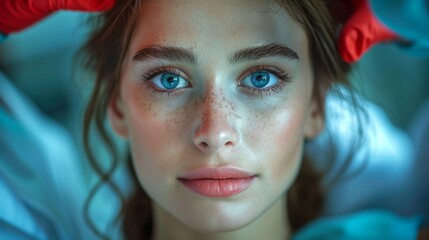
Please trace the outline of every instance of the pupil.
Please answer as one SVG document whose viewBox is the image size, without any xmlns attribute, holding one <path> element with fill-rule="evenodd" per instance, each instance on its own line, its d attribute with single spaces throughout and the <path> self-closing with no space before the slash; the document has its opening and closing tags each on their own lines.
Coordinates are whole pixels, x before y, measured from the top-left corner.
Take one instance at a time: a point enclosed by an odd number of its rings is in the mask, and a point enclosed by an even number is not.
<svg viewBox="0 0 429 240">
<path fill-rule="evenodd" d="M 173 74 L 166 73 L 168 74 L 163 74 L 161 77 L 161 82 L 163 86 L 167 89 L 173 89 L 178 85 L 179 81 L 179 77 L 177 75 Z"/>
</svg>

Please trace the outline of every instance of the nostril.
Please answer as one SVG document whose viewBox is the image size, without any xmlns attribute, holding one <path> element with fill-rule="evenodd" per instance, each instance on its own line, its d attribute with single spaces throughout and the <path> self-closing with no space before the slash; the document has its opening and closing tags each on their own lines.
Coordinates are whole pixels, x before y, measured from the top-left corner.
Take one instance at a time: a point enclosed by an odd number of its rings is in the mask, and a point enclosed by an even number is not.
<svg viewBox="0 0 429 240">
<path fill-rule="evenodd" d="M 223 148 L 229 149 L 233 149 L 238 143 L 238 139 L 235 130 L 229 129 L 224 130 L 225 127 L 222 126 L 222 129 L 216 128 L 201 128 L 197 130 L 193 137 L 193 142 L 195 147 L 197 147 L 201 151 L 207 152 L 206 151 L 212 152 L 221 150 Z"/>
<path fill-rule="evenodd" d="M 204 148 L 208 148 L 209 146 L 207 142 L 200 142 L 200 146 Z"/>
</svg>

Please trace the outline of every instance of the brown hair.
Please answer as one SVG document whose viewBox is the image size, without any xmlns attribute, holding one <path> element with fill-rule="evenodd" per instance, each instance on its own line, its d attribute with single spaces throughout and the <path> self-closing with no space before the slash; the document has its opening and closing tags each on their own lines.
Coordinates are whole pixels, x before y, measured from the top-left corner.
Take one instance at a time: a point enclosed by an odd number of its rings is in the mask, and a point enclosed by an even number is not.
<svg viewBox="0 0 429 240">
<path fill-rule="evenodd" d="M 94 169 L 100 177 L 100 183 L 92 190 L 87 199 L 85 212 L 87 221 L 97 234 L 104 236 L 93 225 L 88 215 L 88 207 L 91 200 L 102 184 L 107 184 L 123 199 L 121 193 L 111 179 L 112 174 L 121 159 L 105 126 L 106 110 L 109 99 L 117 93 L 121 71 L 121 66 L 140 12 L 140 0 L 118 0 L 116 6 L 111 10 L 97 17 L 96 22 L 96 28 L 83 50 L 86 54 L 85 67 L 95 73 L 95 86 L 84 119 L 84 138 L 85 150 Z M 349 66 L 340 57 L 336 49 L 336 25 L 330 16 L 328 2 L 321 0 L 279 0 L 278 3 L 285 8 L 288 12 L 305 30 L 309 41 L 309 47 L 315 79 L 315 85 L 314 96 L 319 102 L 321 109 L 324 109 L 325 91 L 336 83 L 348 86 L 346 76 L 349 70 Z M 296 230 L 309 221 L 319 216 L 323 205 L 322 173 L 316 171 L 305 156 L 301 168 L 295 181 L 288 193 L 288 213 L 292 229 Z M 127 239 L 149 239 L 152 229 L 151 202 L 149 198 L 141 187 L 137 187 L 131 198 L 124 202 L 122 211 L 123 217 L 123 230 Z M 93 124 L 112 155 L 112 165 L 107 171 L 103 170 L 91 150 L 90 143 L 90 130 Z M 132 168 L 131 172 L 136 183 L 137 179 Z"/>
</svg>

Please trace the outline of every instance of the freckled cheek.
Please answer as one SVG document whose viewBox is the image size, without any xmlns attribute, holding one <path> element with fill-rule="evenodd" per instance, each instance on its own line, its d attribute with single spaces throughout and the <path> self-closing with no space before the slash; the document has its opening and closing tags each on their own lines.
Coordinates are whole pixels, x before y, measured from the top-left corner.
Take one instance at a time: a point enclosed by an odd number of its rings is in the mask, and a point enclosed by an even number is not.
<svg viewBox="0 0 429 240">
<path fill-rule="evenodd" d="M 259 127 L 252 127 L 254 135 L 258 136 L 255 142 L 260 146 L 254 146 L 255 149 L 260 149 L 259 156 L 262 166 L 263 164 L 267 175 L 266 177 L 276 185 L 290 181 L 295 176 L 301 161 L 302 156 L 303 138 L 303 118 L 301 113 L 291 110 L 284 110 L 268 116 L 266 115 L 254 120 L 254 125 Z"/>
<path fill-rule="evenodd" d="M 173 114 L 169 114 L 164 111 L 152 100 L 137 93 L 134 97 L 129 97 L 127 102 L 123 102 L 127 107 L 127 114 L 126 114 L 129 133 L 130 145 L 138 176 L 147 183 L 151 181 L 150 179 L 160 179 L 165 181 L 165 176 L 174 171 L 175 166 L 174 161 L 176 161 L 181 148 L 180 143 L 184 141 L 180 139 L 180 134 L 181 124 L 179 116 Z"/>
</svg>

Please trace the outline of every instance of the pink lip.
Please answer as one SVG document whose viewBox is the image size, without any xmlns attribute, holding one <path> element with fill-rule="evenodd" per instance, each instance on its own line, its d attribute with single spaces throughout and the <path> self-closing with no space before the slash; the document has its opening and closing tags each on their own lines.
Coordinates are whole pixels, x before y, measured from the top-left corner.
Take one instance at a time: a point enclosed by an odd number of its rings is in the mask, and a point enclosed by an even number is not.
<svg viewBox="0 0 429 240">
<path fill-rule="evenodd" d="M 190 171 L 180 176 L 178 180 L 187 187 L 198 194 L 209 197 L 228 197 L 239 194 L 248 188 L 256 177 L 256 174 L 229 167 L 218 167 L 214 168 L 201 168 Z"/>
</svg>

